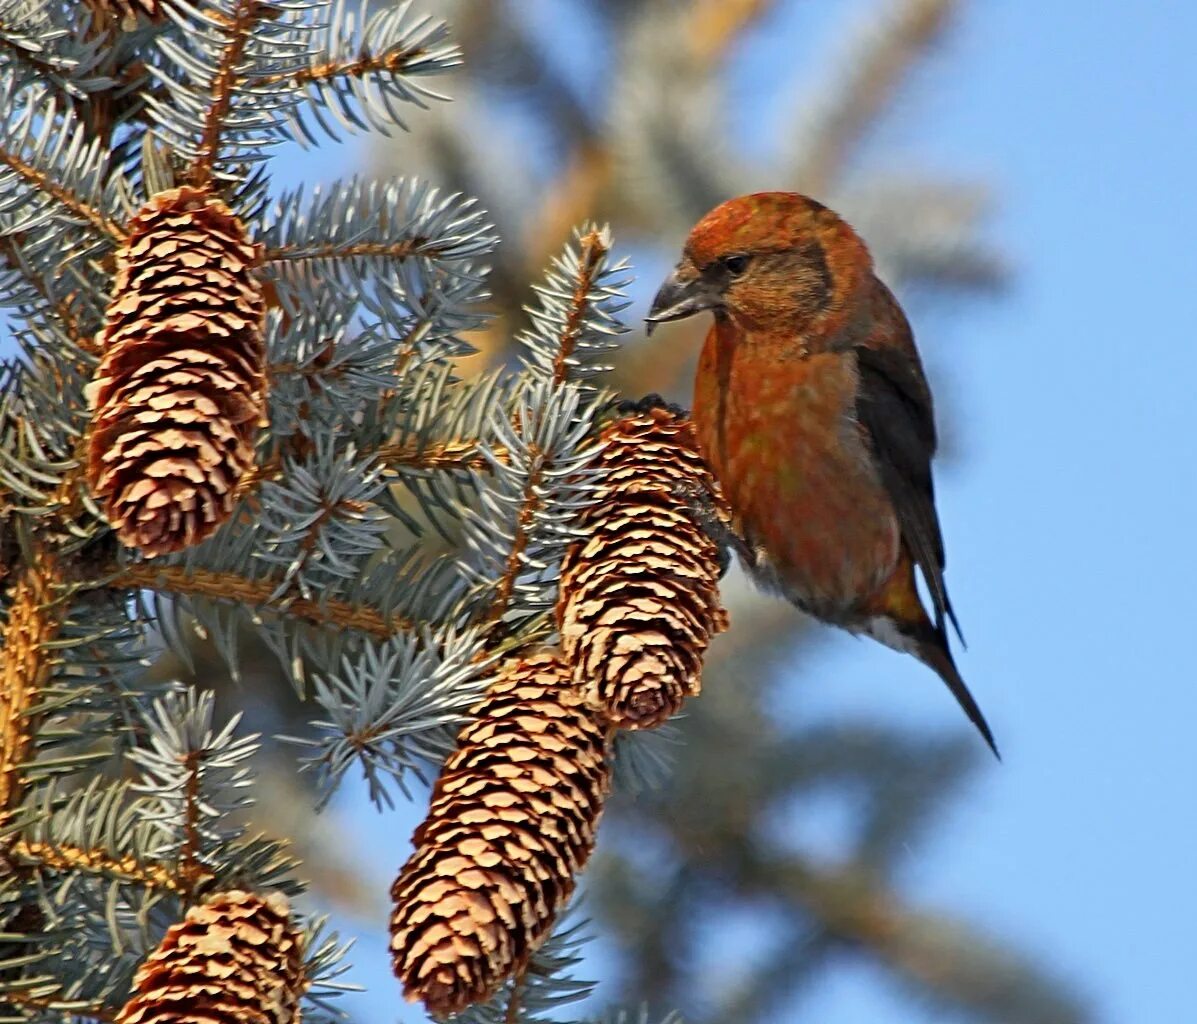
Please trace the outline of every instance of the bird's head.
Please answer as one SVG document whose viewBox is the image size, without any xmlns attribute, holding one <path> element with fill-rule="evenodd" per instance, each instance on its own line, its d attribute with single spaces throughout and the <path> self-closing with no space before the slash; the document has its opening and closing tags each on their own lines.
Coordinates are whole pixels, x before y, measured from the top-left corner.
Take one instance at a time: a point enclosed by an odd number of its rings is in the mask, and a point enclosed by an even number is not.
<svg viewBox="0 0 1197 1024">
<path fill-rule="evenodd" d="M 646 321 L 650 335 L 655 325 L 708 311 L 745 329 L 805 333 L 841 312 L 871 272 L 871 259 L 863 242 L 843 220 L 823 205 L 798 193 L 770 192 L 742 196 L 723 203 L 704 216 L 693 229 L 684 246 L 682 258 L 656 294 Z"/>
</svg>

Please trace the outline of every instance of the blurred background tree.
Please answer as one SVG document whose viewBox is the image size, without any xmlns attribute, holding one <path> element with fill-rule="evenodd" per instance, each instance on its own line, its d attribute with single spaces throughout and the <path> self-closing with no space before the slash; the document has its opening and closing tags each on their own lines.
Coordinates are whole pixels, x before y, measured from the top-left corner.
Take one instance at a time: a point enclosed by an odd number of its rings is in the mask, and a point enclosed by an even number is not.
<svg viewBox="0 0 1197 1024">
<path fill-rule="evenodd" d="M 796 0 L 562 0 L 558 4 L 448 0 L 437 6 L 465 50 L 465 66 L 441 81 L 452 100 L 410 120 L 411 134 L 368 155 L 381 174 L 413 174 L 482 200 L 503 239 L 490 280 L 495 318 L 472 338 L 480 353 L 467 362 L 476 373 L 512 358 L 508 343 L 523 322 L 528 283 L 580 221 L 608 221 L 638 270 L 632 294 L 643 302 L 674 258 L 692 222 L 723 198 L 759 188 L 806 191 L 839 211 L 868 239 L 882 274 L 919 319 L 999 293 L 1008 271 L 981 231 L 992 200 L 984 183 L 894 169 L 875 147 L 896 109 L 912 122 L 908 91 L 930 63 L 942 83 L 953 70 L 937 60 L 963 0 L 873 0 L 839 38 L 797 60 L 776 43 L 778 27 L 794 30 Z M 895 728 L 865 717 L 803 715 L 802 694 L 818 632 L 786 604 L 753 593 L 735 568 L 723 583 L 733 625 L 708 656 L 704 693 L 659 746 L 670 764 L 657 787 L 615 801 L 588 883 L 587 908 L 618 967 L 618 990 L 605 989 L 603 1002 L 646 1003 L 657 1016 L 676 1006 L 689 1024 L 741 1024 L 802 1018 L 800 996 L 838 964 L 859 959 L 880 965 L 909 998 L 960 1019 L 1009 1024 L 1069 1024 L 1090 1019 L 1084 1000 L 1011 946 L 946 913 L 917 906 L 902 896 L 902 866 L 925 845 L 986 755 L 963 727 L 942 735 Z M 325 900 L 364 919 L 376 919 L 378 882 L 336 838 L 335 816 L 304 824 L 311 800 L 290 798 L 302 784 L 282 758 L 262 782 L 277 792 L 256 811 L 272 831 L 294 836 Z M 670 327 L 651 346 L 634 334 L 616 356 L 617 384 L 629 397 L 655 391 L 685 405 L 703 324 Z M 267 651 L 254 668 L 243 655 L 242 673 L 260 675 L 252 726 L 266 731 L 302 731 L 305 717 Z M 822 4 L 800 15 L 820 37 L 841 26 Z M 946 331 L 919 336 L 934 375 Z M 767 105 L 751 110 L 739 85 L 750 74 Z M 200 650 L 198 675 L 210 681 L 219 671 L 216 654 Z M 939 403 L 951 458 L 951 394 Z"/>
</svg>

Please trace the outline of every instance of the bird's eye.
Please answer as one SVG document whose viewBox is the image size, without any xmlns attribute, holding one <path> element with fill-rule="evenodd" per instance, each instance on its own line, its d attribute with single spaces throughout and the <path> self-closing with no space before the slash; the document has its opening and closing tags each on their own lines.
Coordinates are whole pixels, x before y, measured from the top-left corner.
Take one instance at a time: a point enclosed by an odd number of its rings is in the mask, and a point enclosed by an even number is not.
<svg viewBox="0 0 1197 1024">
<path fill-rule="evenodd" d="M 747 268 L 751 258 L 745 254 L 736 254 L 724 257 L 720 261 L 722 265 L 732 277 L 736 277 L 742 274 Z"/>
</svg>

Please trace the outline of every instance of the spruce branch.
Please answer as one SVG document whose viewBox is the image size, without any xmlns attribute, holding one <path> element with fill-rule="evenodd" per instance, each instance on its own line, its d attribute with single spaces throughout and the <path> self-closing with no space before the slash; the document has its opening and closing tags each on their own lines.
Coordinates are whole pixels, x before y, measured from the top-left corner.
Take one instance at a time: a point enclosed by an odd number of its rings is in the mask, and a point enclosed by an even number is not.
<svg viewBox="0 0 1197 1024">
<path fill-rule="evenodd" d="M 415 238 L 389 242 L 364 241 L 342 245 L 331 243 L 303 248 L 289 246 L 267 249 L 264 254 L 264 262 L 271 263 L 317 260 L 349 260 L 371 258 L 398 260 L 418 255 L 434 258 L 441 258 L 451 253 L 449 246 L 430 245 L 427 239 Z"/>
<path fill-rule="evenodd" d="M 15 839 L 9 851 L 10 861 L 24 869 L 50 873 L 54 880 L 66 877 L 88 877 L 114 884 L 113 893 L 119 893 L 121 886 L 135 885 L 155 896 L 188 894 L 194 879 L 204 883 L 212 876 L 206 869 L 158 860 L 152 854 L 152 827 L 146 819 L 155 809 L 147 799 L 133 797 L 128 781 L 110 782 L 94 776 L 85 786 L 61 790 L 52 782 L 39 790 L 36 802 L 13 824 Z"/>
<path fill-rule="evenodd" d="M 13 68 L 0 64 L 0 108 L 7 115 L 0 131 L 0 233 L 20 237 L 28 245 L 34 238 L 42 247 L 46 265 L 37 268 L 40 273 L 56 273 L 72 252 L 82 256 L 99 243 L 108 246 L 124 239 L 123 229 L 112 219 L 109 211 L 117 206 L 124 183 L 108 164 L 108 146 L 75 111 L 77 103 L 54 92 L 49 85 L 38 80 L 20 82 Z M 69 245 L 62 246 L 63 229 L 70 228 Z"/>
<path fill-rule="evenodd" d="M 617 316 L 627 305 L 622 293 L 629 267 L 625 261 L 609 262 L 611 239 L 609 228 L 586 225 L 575 233 L 574 243 L 566 246 L 561 255 L 553 259 L 544 281 L 533 288 L 539 302 L 526 308 L 532 323 L 518 338 L 526 354 L 526 361 L 531 371 L 545 378 L 554 386 L 560 386 L 570 379 L 582 380 L 608 369 L 598 361 L 616 347 L 613 338 L 626 331 Z"/>
<path fill-rule="evenodd" d="M 584 331 L 586 318 L 593 300 L 591 292 L 610 248 L 610 236 L 592 227 L 580 240 L 578 266 L 574 279 L 574 288 L 569 304 L 556 353 L 552 365 L 552 382 L 558 385 L 564 382 L 569 372 L 569 362 Z"/>
<path fill-rule="evenodd" d="M 57 78 L 60 68 L 46 51 L 45 46 L 32 39 L 25 33 L 19 32 L 9 16 L 9 9 L 15 5 L 7 4 L 0 7 L 0 49 L 6 54 L 7 62 L 18 63 L 26 66 L 32 79 L 46 81 L 51 81 Z"/>
<path fill-rule="evenodd" d="M 494 243 L 493 229 L 474 200 L 455 193 L 447 193 L 415 178 L 381 181 L 356 176 L 332 189 L 315 188 L 309 201 L 301 188 L 283 195 L 262 237 L 266 268 L 277 276 L 298 264 L 314 264 L 313 269 L 347 285 L 392 268 L 395 262 L 417 258 L 430 260 L 455 276 L 475 274 L 470 261 L 487 253 Z M 412 299 L 416 290 L 404 287 L 400 297 Z"/>
<path fill-rule="evenodd" d="M 318 436 L 306 458 L 288 460 L 279 480 L 266 482 L 259 495 L 261 509 L 257 526 L 266 539 L 257 554 L 265 565 L 283 570 L 274 599 L 284 596 L 308 600 L 359 577 L 362 561 L 384 548 L 388 521 L 378 502 L 385 484 L 383 477 L 384 467 L 369 455 L 360 458 L 354 446 Z"/>
<path fill-rule="evenodd" d="M 399 49 L 380 54 L 363 54 L 351 59 L 325 61 L 295 72 L 257 76 L 250 79 L 251 84 L 258 86 L 272 86 L 285 83 L 303 86 L 314 83 L 326 83 L 337 78 L 359 77 L 372 72 L 403 73 L 417 60 L 426 56 L 428 51 L 423 47 L 413 47 L 406 49 Z"/>
<path fill-rule="evenodd" d="M 193 891 L 203 873 L 199 861 L 201 850 L 200 772 L 204 750 L 189 750 L 182 756 L 182 767 L 184 778 L 182 790 L 183 815 L 181 840 L 178 851 L 178 871 L 186 891 Z"/>
<path fill-rule="evenodd" d="M 91 355 L 99 350 L 92 333 L 83 330 L 70 301 L 71 297 L 56 294 L 42 275 L 31 273 L 19 249 L 18 239 L 11 235 L 0 235 L 0 258 L 11 268 L 22 273 L 29 287 L 34 290 L 65 330 L 70 342 Z"/>
<path fill-rule="evenodd" d="M 419 83 L 422 78 L 448 71 L 460 64 L 460 50 L 449 41 L 446 23 L 428 16 L 412 16 L 411 0 L 371 12 L 368 3 L 360 0 L 335 0 L 304 66 L 251 78 L 249 87 L 268 92 L 283 86 L 303 93 L 308 103 L 289 111 L 291 126 L 297 137 L 311 146 L 318 143 L 309 121 L 335 140 L 339 136 L 327 113 L 342 127 L 351 131 L 373 128 L 387 135 L 391 126 L 405 127 L 399 104 L 424 105 L 424 100 L 447 98 Z"/>
<path fill-rule="evenodd" d="M 116 856 L 103 850 L 18 838 L 7 853 L 15 862 L 28 866 L 63 874 L 79 873 L 95 875 L 120 883 L 134 883 L 146 888 L 174 894 L 185 894 L 188 888 L 176 873 L 159 864 L 142 862 L 130 854 Z M 209 877 L 207 872 L 193 870 L 189 877 L 202 881 Z"/>
<path fill-rule="evenodd" d="M 225 123 L 233 103 L 234 91 L 239 80 L 242 58 L 256 24 L 269 11 L 269 5 L 263 0 L 238 0 L 226 24 L 227 38 L 208 88 L 209 102 L 202 120 L 202 127 L 195 157 L 188 171 L 190 182 L 200 189 L 211 185 L 215 166 L 219 158 Z"/>
<path fill-rule="evenodd" d="M 324 596 L 319 599 L 299 598 L 280 590 L 281 578 L 272 576 L 253 578 L 234 573 L 208 570 L 183 566 L 137 563 L 110 569 L 101 575 L 107 588 L 143 588 L 182 596 L 199 597 L 267 610 L 282 617 L 296 619 L 324 629 L 337 630 L 357 630 L 379 639 L 386 639 L 403 629 L 413 628 L 416 624 L 373 607 Z"/>
<path fill-rule="evenodd" d="M 241 716 L 236 715 L 221 727 L 215 726 L 213 693 L 189 690 L 157 699 L 145 715 L 146 741 L 130 752 L 129 757 L 142 773 L 133 790 L 143 793 L 148 806 L 142 817 L 154 829 L 154 838 L 146 844 L 148 857 L 172 865 L 185 893 L 191 897 L 207 876 L 226 874 L 238 860 L 238 846 L 245 830 L 229 820 L 232 813 L 253 804 L 249 791 L 253 778 L 247 763 L 257 749 L 256 736 L 238 737 L 235 732 Z"/>
<path fill-rule="evenodd" d="M 0 146 L 0 161 L 12 171 L 21 182 L 45 196 L 51 197 L 65 210 L 117 243 L 124 242 L 125 231 L 101 211 L 53 179 L 47 171 L 32 164 L 19 154 L 4 146 Z"/>
<path fill-rule="evenodd" d="M 102 1003 L 86 1000 L 68 999 L 55 995 L 61 989 L 51 981 L 40 985 L 35 982 L 26 991 L 6 984 L 0 990 L 0 1006 L 7 1004 L 36 1013 L 52 1014 L 59 1019 L 94 1020 L 110 1024 L 116 1024 L 118 1014 Z"/>
<path fill-rule="evenodd" d="M 480 489 L 479 506 L 463 510 L 466 551 L 460 568 L 473 587 L 476 619 L 487 624 L 497 637 L 519 634 L 521 623 L 529 623 L 553 605 L 559 560 L 573 532 L 573 521 L 586 502 L 591 481 L 590 465 L 597 451 L 590 438 L 594 407 L 584 401 L 580 387 L 572 382 L 558 386 L 539 374 L 516 389 L 510 408 L 496 415 L 490 431 L 510 456 L 505 464 L 493 458 L 491 473 Z"/>
<path fill-rule="evenodd" d="M 393 783 L 410 799 L 406 778 L 409 772 L 419 773 L 424 765 L 441 761 L 452 749 L 452 730 L 466 720 L 486 684 L 493 653 L 485 648 L 478 630 L 459 631 L 449 628 L 397 635 L 385 644 L 366 644 L 357 656 L 344 656 L 336 671 L 315 677 L 314 696 L 329 717 L 314 724 L 323 735 L 318 740 L 297 740 L 314 751 L 302 763 L 318 773 L 323 804 L 352 765 L 359 766 L 368 785 L 370 798 L 380 809 L 394 806 L 388 784 Z"/>
<path fill-rule="evenodd" d="M 483 622 L 493 627 L 500 622 L 510 606 L 518 577 L 525 567 L 525 555 L 529 540 L 529 535 L 542 502 L 541 484 L 547 468 L 545 454 L 536 444 L 529 444 L 523 453 L 528 467 L 524 477 L 523 487 L 515 517 L 513 533 L 500 576 L 494 582 L 493 596 L 482 617 Z"/>
<path fill-rule="evenodd" d="M 466 470 L 489 474 L 496 464 L 506 464 L 509 460 L 509 453 L 500 445 L 487 445 L 480 439 L 454 439 L 421 445 L 406 443 L 383 445 L 376 452 L 377 459 L 391 469 L 406 468 L 436 471 Z"/>
<path fill-rule="evenodd" d="M 39 704 L 57 658 L 52 646 L 64 624 L 65 609 L 61 594 L 64 582 L 59 561 L 54 555 L 35 543 L 26 562 L 10 585 L 10 600 L 0 653 L 0 825 L 8 821 L 24 798 L 26 787 L 26 766 L 32 752 L 38 722 L 31 710 Z"/>
<path fill-rule="evenodd" d="M 492 477 L 482 495 L 484 510 L 467 517 L 468 544 L 477 557 L 466 570 L 490 594 L 478 617 L 499 635 L 511 631 L 513 623 L 504 623 L 518 591 L 525 616 L 551 606 L 554 575 L 579 511 L 587 505 L 596 449 L 589 441 L 591 421 L 599 402 L 586 403 L 580 382 L 603 368 L 589 361 L 613 348 L 612 337 L 625 330 L 617 317 L 626 304 L 621 291 L 626 263 L 609 264 L 610 239 L 607 230 L 589 227 L 579 232 L 577 246 L 569 246 L 553 263 L 544 283 L 535 289 L 539 304 L 528 309 L 532 325 L 519 336 L 526 354 L 528 380 L 514 392 L 510 413 L 494 422 L 490 431 L 507 456 L 484 449 L 492 464 Z"/>
<path fill-rule="evenodd" d="M 242 171 L 291 130 L 302 137 L 302 104 L 359 126 L 398 122 L 395 101 L 419 104 L 431 94 L 414 80 L 456 63 L 442 24 L 398 10 L 355 20 L 336 2 L 324 37 L 307 7 L 241 0 L 144 8 L 153 25 L 100 0 L 114 74 L 128 98 L 58 111 L 32 80 L 8 124 L 0 177 L 18 189 L 0 199 L 6 268 L 3 291 L 17 309 L 30 358 L 18 394 L 4 393 L 0 435 L 5 517 L 45 514 L 44 549 L 70 568 L 60 621 L 41 630 L 22 561 L 9 579 L 5 681 L 24 665 L 18 634 L 40 658 L 23 709 L 2 708 L 8 722 L 38 723 L 37 736 L 6 744 L 4 762 L 38 767 L 2 812 L 20 899 L 59 879 L 72 891 L 48 925 L 66 937 L 46 980 L 24 971 L 25 992 L 63 1009 L 126 1002 L 125 1020 L 148 1020 L 162 1008 L 156 985 L 185 959 L 170 951 L 132 975 L 182 905 L 192 908 L 167 939 L 196 924 L 199 893 L 237 880 L 258 891 L 295 886 L 276 844 L 246 838 L 235 816 L 245 807 L 254 742 L 214 723 L 210 696 L 172 689 L 157 700 L 134 682 L 147 629 L 178 651 L 186 617 L 232 662 L 242 609 L 296 675 L 305 674 L 327 714 L 313 760 L 334 783 L 349 764 L 361 764 L 376 789 L 448 754 L 453 730 L 477 702 L 492 660 L 545 628 L 556 563 L 585 495 L 595 397 L 573 381 L 589 347 L 606 347 L 619 303 L 600 232 L 584 240 L 580 278 L 565 296 L 554 370 L 459 381 L 453 362 L 479 324 L 493 231 L 473 202 L 417 183 L 344 185 L 304 206 L 285 198 L 275 216 L 264 216 L 265 174 Z M 484 558 L 470 592 L 453 556 L 391 550 L 382 513 L 405 488 L 446 536 L 459 533 L 469 505 L 480 538 L 485 507 L 512 513 L 495 576 Z M 136 784 L 99 783 L 63 796 L 53 778 L 119 757 L 141 769 Z M 462 628 L 490 588 L 510 636 Z M 137 111 L 162 144 L 136 145 Z M 131 561 L 122 544 L 164 564 Z M 83 240 L 61 251 L 64 226 Z M 135 129 L 113 147 L 114 127 Z M 547 296 L 546 330 L 559 301 Z M 325 944 L 311 962 L 332 962 Z"/>
</svg>

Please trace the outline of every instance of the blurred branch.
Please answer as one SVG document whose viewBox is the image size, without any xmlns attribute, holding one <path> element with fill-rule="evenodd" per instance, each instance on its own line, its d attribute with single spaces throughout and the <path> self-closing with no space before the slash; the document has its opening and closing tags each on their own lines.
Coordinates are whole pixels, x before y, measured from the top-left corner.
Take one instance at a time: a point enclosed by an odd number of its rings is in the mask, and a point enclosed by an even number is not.
<svg viewBox="0 0 1197 1024">
<path fill-rule="evenodd" d="M 793 147 L 794 163 L 789 177 L 800 190 L 819 197 L 828 194 L 843 175 L 852 155 L 895 98 L 904 79 L 912 72 L 942 33 L 959 0 L 898 0 L 880 4 L 861 24 L 857 37 L 836 63 L 837 72 L 814 99 L 805 99 Z"/>
<path fill-rule="evenodd" d="M 617 137 L 608 130 L 602 137 L 588 131 L 577 138 L 558 178 L 547 187 L 544 200 L 532 215 L 524 246 L 530 266 L 538 267 L 546 254 L 560 245 L 574 225 L 592 217 L 595 210 L 602 210 L 609 191 L 614 185 L 622 164 Z M 723 64 L 734 44 L 747 29 L 773 5 L 774 0 L 698 0 L 688 10 L 680 9 L 668 17 L 679 23 L 666 30 L 663 25 L 653 25 L 654 32 L 686 40 L 687 46 L 673 56 L 674 64 L 682 65 L 681 80 L 706 79 Z M 640 63 L 638 56 L 624 51 L 623 64 Z"/>
<path fill-rule="evenodd" d="M 761 865 L 761 875 L 777 880 L 780 888 L 792 893 L 814 913 L 831 936 L 853 948 L 866 950 L 898 975 L 899 979 L 944 1006 L 973 1020 L 1007 1024 L 1074 1024 L 1091 1019 L 1085 1006 L 1044 974 L 1040 966 L 978 936 L 975 929 L 905 905 L 874 873 L 855 866 L 830 867 L 795 858 Z"/>
<path fill-rule="evenodd" d="M 117 589 L 135 587 L 182 595 L 206 597 L 215 600 L 268 609 L 278 615 L 298 619 L 323 628 L 359 630 L 379 639 L 386 639 L 411 624 L 392 614 L 387 616 L 376 608 L 335 599 L 310 600 L 279 592 L 280 580 L 271 577 L 251 578 L 232 573 L 148 563 L 138 563 L 114 568 L 104 585 Z"/>
</svg>

